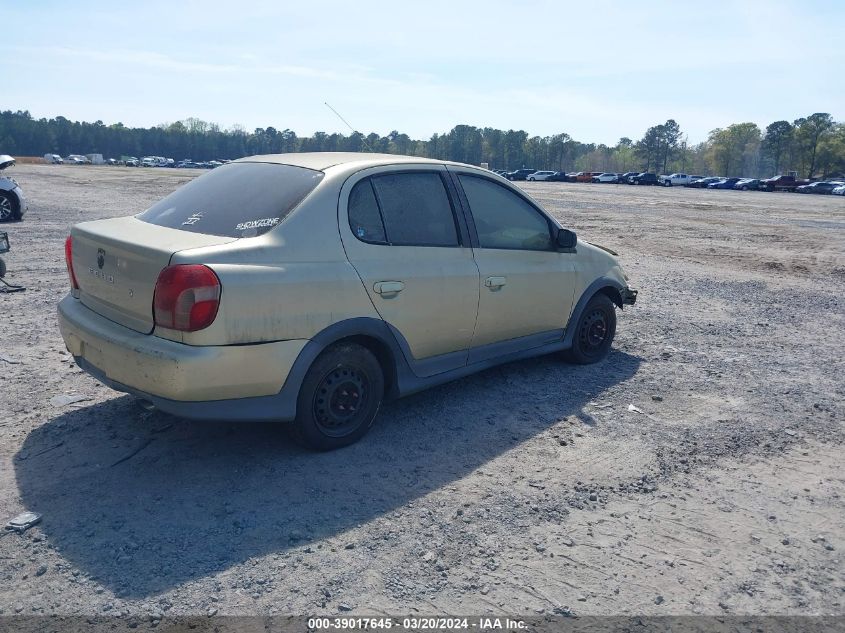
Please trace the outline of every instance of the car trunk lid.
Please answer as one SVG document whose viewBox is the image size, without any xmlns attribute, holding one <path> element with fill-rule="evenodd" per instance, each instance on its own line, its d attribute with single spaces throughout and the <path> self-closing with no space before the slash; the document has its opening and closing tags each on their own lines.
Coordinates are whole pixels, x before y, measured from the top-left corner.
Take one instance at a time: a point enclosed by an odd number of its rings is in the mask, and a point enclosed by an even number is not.
<svg viewBox="0 0 845 633">
<path fill-rule="evenodd" d="M 173 254 L 178 251 L 228 243 L 238 238 L 188 232 L 147 223 L 132 217 L 125 217 L 82 223 L 72 229 L 72 252 L 73 266 L 79 288 L 79 299 L 90 309 L 115 322 L 139 332 L 150 333 L 154 329 L 153 310 L 153 298 L 156 282 L 162 269 L 168 265 Z"/>
</svg>

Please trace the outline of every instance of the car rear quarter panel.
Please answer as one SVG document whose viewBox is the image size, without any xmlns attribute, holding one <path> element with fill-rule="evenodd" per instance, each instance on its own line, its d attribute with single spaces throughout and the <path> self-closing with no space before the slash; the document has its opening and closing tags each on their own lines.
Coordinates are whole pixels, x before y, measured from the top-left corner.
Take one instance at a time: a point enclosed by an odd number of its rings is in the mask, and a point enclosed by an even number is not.
<svg viewBox="0 0 845 633">
<path fill-rule="evenodd" d="M 219 277 L 222 287 L 220 306 L 214 323 L 203 331 L 183 333 L 157 327 L 155 334 L 194 345 L 227 345 L 310 338 L 334 323 L 349 318 L 378 316 L 356 272 L 346 259 L 337 227 L 337 198 L 339 190 L 335 180 L 327 177 L 307 199 L 276 228 L 258 237 L 241 239 L 227 245 L 183 251 L 174 255 L 172 263 L 202 263 L 211 267 Z"/>
</svg>

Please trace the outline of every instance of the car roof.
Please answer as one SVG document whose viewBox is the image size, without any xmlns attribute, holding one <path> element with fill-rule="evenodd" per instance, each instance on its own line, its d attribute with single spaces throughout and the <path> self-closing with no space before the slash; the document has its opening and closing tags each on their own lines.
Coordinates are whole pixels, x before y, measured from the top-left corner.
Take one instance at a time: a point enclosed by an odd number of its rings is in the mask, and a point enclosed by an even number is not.
<svg viewBox="0 0 845 633">
<path fill-rule="evenodd" d="M 273 163 L 296 166 L 316 170 L 324 170 L 334 166 L 356 163 L 369 166 L 374 165 L 410 163 L 427 163 L 440 165 L 449 164 L 458 165 L 458 163 L 404 155 L 358 152 L 311 152 L 306 153 L 269 154 L 245 157 L 233 162 L 258 162 Z"/>
</svg>

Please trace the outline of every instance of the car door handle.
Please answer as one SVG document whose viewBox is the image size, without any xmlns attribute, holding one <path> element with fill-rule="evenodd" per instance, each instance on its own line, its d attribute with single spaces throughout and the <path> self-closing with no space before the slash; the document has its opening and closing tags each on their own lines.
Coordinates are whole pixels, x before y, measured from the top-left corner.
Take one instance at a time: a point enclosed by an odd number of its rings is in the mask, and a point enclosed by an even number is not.
<svg viewBox="0 0 845 633">
<path fill-rule="evenodd" d="M 500 276 L 492 276 L 485 279 L 485 286 L 495 290 L 507 284 L 506 277 Z"/>
<path fill-rule="evenodd" d="M 403 282 L 399 281 L 381 281 L 374 284 L 373 288 L 375 293 L 382 295 L 386 295 L 397 294 L 403 290 L 405 286 Z"/>
</svg>

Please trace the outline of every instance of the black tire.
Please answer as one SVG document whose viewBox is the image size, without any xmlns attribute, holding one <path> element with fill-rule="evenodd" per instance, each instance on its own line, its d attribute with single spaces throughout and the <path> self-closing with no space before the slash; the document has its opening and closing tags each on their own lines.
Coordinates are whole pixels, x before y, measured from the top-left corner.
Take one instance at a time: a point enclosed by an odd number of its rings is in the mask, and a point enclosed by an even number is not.
<svg viewBox="0 0 845 633">
<path fill-rule="evenodd" d="M 21 219 L 21 216 L 19 206 L 19 202 L 16 197 L 12 194 L 4 191 L 0 191 L 0 222 L 16 221 Z"/>
<path fill-rule="evenodd" d="M 570 361 L 579 364 L 591 364 L 603 360 L 609 352 L 615 335 L 616 327 L 616 318 L 615 305 L 609 297 L 601 292 L 591 298 L 582 313 L 575 327 L 572 346 L 567 352 L 567 356 Z"/>
<path fill-rule="evenodd" d="M 746 191 L 750 188 L 747 186 L 743 185 L 741 188 L 742 191 Z"/>
<path fill-rule="evenodd" d="M 384 377 L 380 364 L 374 355 L 365 347 L 351 343 L 341 343 L 328 348 L 319 355 L 306 374 L 297 401 L 297 418 L 291 425 L 292 435 L 296 441 L 313 450 L 322 451 L 334 450 L 354 443 L 366 434 L 372 426 L 381 404 L 384 392 Z"/>
<path fill-rule="evenodd" d="M 6 265 L 3 259 L 1 257 L 0 259 L 0 278 L 1 278 L 5 277 L 6 271 Z"/>
</svg>

